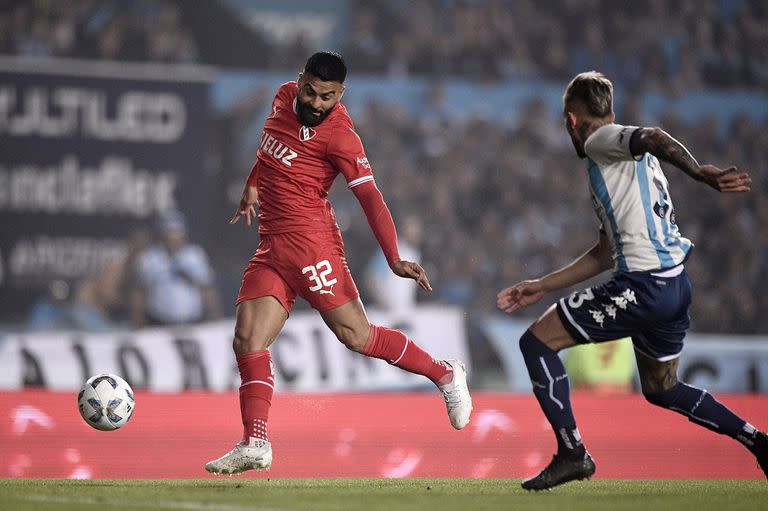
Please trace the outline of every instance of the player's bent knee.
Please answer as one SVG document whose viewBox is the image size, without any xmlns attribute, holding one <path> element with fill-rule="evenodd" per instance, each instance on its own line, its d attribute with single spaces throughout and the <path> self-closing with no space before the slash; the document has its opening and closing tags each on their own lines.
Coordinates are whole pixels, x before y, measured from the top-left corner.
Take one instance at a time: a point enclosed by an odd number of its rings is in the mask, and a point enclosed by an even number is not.
<svg viewBox="0 0 768 511">
<path fill-rule="evenodd" d="M 534 336 L 528 328 L 521 336 L 519 340 L 519 348 L 522 353 L 528 353 L 530 350 L 532 341 L 530 336 Z"/>
<path fill-rule="evenodd" d="M 243 353 L 247 351 L 247 340 L 240 331 L 236 329 L 234 334 L 232 346 L 235 353 Z"/>
<path fill-rule="evenodd" d="M 358 353 L 362 353 L 365 345 L 365 341 L 359 337 L 355 336 L 350 336 L 352 337 L 339 338 L 346 348 L 350 350 Z"/>
<path fill-rule="evenodd" d="M 524 334 L 520 337 L 519 344 L 520 349 L 523 354 L 529 354 L 537 356 L 545 355 L 554 351 L 537 337 L 533 333 L 530 328 L 523 333 Z"/>
<path fill-rule="evenodd" d="M 334 328 L 334 333 L 339 341 L 348 349 L 355 352 L 361 353 L 367 341 L 367 335 L 363 335 L 363 333 L 353 328 L 345 327 L 340 327 L 335 329 Z"/>
<path fill-rule="evenodd" d="M 556 311 L 556 307 L 552 306 L 539 318 L 529 327 L 528 331 L 538 341 L 552 351 L 557 352 L 575 345 L 577 343 L 565 329 Z"/>
<path fill-rule="evenodd" d="M 245 329 L 235 327 L 233 342 L 233 349 L 235 353 L 246 353 L 251 351 L 255 351 L 268 348 L 268 344 L 262 339 L 256 338 L 247 334 Z"/>
</svg>

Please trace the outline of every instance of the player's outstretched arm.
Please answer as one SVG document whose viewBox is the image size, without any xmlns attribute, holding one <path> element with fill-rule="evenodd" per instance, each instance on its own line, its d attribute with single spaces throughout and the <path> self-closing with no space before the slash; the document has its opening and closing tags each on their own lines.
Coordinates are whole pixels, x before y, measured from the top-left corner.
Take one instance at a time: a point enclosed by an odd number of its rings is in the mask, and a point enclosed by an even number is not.
<svg viewBox="0 0 768 511">
<path fill-rule="evenodd" d="M 630 150 L 635 156 L 647 152 L 666 162 L 670 163 L 682 170 L 695 180 L 700 181 L 721 192 L 745 192 L 750 190 L 751 178 L 747 172 L 738 172 L 735 166 L 723 170 L 713 165 L 700 165 L 687 149 L 683 145 L 660 128 L 640 128 L 634 132 L 630 141 Z"/>
<path fill-rule="evenodd" d="M 259 201 L 257 187 L 248 183 L 246 183 L 237 209 L 233 217 L 230 221 L 230 224 L 235 224 L 241 216 L 245 217 L 247 226 L 251 225 L 252 221 L 256 216 L 256 212 L 255 208 L 259 206 Z"/>
<path fill-rule="evenodd" d="M 497 296 L 497 307 L 505 312 L 512 313 L 537 302 L 548 292 L 566 288 L 588 279 L 612 267 L 611 251 L 605 234 L 601 231 L 598 242 L 588 251 L 566 266 L 541 278 L 521 282 L 500 291 Z"/>
<path fill-rule="evenodd" d="M 414 279 L 425 291 L 432 291 L 431 286 L 424 270 L 420 265 L 414 262 L 400 260 L 397 239 L 397 235 L 393 219 L 380 191 L 372 179 L 351 188 L 362 207 L 371 228 L 386 258 L 391 270 L 400 277 Z"/>
<path fill-rule="evenodd" d="M 518 310 L 538 302 L 546 293 L 541 279 L 535 279 L 521 282 L 500 291 L 497 296 L 497 307 L 505 312 L 510 314 Z"/>
</svg>

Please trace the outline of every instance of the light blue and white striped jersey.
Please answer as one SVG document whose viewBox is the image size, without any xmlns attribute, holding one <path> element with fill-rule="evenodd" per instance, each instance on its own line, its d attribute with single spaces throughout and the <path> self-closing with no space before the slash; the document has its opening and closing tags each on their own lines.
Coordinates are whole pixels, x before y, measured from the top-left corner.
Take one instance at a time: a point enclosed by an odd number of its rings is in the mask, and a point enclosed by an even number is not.
<svg viewBox="0 0 768 511">
<path fill-rule="evenodd" d="M 634 157 L 631 153 L 629 146 L 631 135 L 638 127 L 609 124 L 599 128 L 586 140 L 584 148 L 588 158 L 588 177 L 595 210 L 612 247 L 615 271 L 641 271 L 667 269 L 684 262 L 693 244 L 681 235 L 675 223 L 675 214 L 666 179 L 656 158 L 648 153 Z"/>
</svg>

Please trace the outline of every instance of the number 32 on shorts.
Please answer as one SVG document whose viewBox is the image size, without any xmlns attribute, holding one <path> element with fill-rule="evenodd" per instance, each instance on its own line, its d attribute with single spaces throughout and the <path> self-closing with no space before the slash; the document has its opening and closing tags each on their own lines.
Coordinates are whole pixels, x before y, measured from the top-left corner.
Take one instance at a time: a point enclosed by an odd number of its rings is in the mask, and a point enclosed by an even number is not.
<svg viewBox="0 0 768 511">
<path fill-rule="evenodd" d="M 302 273 L 306 275 L 312 284 L 309 288 L 309 291 L 315 292 L 320 291 L 321 294 L 326 293 L 333 294 L 332 289 L 328 291 L 322 288 L 332 288 L 333 285 L 337 283 L 337 278 L 328 279 L 329 274 L 331 274 L 333 270 L 328 260 L 322 260 L 315 264 L 307 266 L 302 269 Z"/>
</svg>

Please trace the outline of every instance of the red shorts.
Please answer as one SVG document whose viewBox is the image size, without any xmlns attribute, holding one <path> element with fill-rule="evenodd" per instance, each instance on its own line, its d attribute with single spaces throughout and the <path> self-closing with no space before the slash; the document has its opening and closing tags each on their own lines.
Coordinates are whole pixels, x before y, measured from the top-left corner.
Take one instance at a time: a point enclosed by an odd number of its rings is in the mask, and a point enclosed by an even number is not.
<svg viewBox="0 0 768 511">
<path fill-rule="evenodd" d="M 313 308 L 321 312 L 335 308 L 357 298 L 359 294 L 346 262 L 343 242 L 339 230 L 325 232 L 300 232 L 262 235 L 257 251 L 245 269 L 238 297 L 237 303 L 264 296 L 274 296 L 290 314 L 297 295 L 305 299 Z"/>
</svg>

